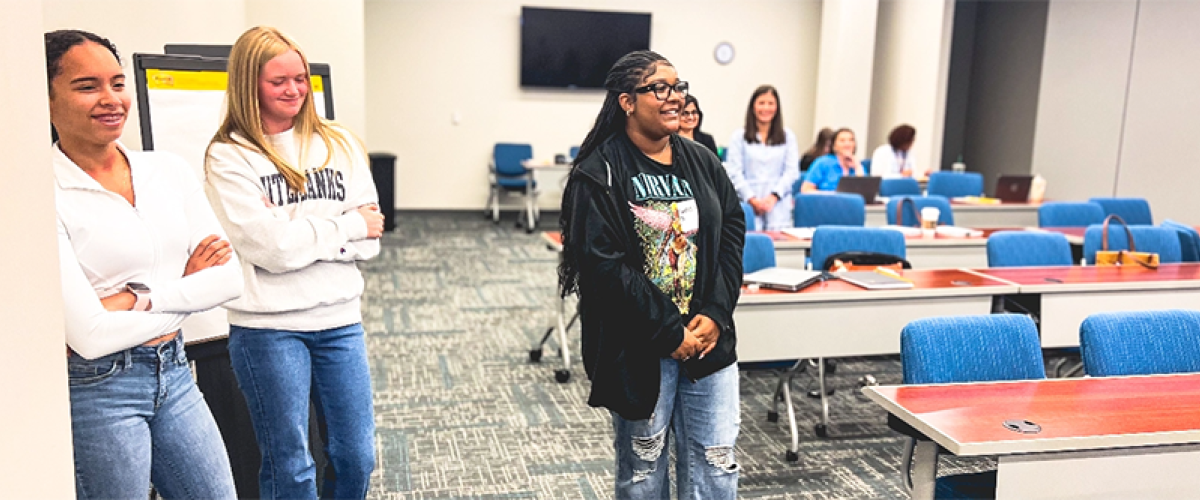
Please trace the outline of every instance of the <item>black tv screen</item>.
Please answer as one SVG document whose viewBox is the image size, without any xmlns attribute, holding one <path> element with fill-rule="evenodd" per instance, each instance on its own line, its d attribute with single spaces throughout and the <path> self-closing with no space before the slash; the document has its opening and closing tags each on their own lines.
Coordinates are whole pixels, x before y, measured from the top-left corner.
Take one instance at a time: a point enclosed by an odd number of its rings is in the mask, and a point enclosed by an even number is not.
<svg viewBox="0 0 1200 500">
<path fill-rule="evenodd" d="M 649 49 L 651 16 L 647 13 L 610 12 L 522 7 L 521 26 L 521 87 L 603 88 L 606 73 L 620 57 L 632 51 Z"/>
</svg>

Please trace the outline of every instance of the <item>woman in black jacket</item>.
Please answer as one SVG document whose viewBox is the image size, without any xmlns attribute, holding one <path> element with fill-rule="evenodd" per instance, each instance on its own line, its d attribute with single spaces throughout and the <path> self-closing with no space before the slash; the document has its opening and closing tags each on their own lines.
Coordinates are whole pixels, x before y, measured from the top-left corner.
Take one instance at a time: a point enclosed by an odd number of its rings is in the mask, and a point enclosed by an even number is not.
<svg viewBox="0 0 1200 500">
<path fill-rule="evenodd" d="M 738 376 L 732 315 L 741 286 L 744 217 L 735 191 L 717 158 L 697 143 L 676 136 L 688 86 L 664 57 L 646 50 L 623 56 L 606 75 L 606 98 L 594 126 L 582 144 L 564 193 L 561 224 L 565 255 L 560 270 L 560 293 L 579 293 L 585 369 L 592 382 L 589 404 L 612 411 L 617 459 L 616 490 L 617 498 L 661 498 L 669 494 L 667 439 L 673 427 L 678 457 L 678 498 L 735 499 L 739 467 L 733 451 L 738 431 Z"/>
<path fill-rule="evenodd" d="M 678 134 L 682 137 L 696 141 L 710 150 L 719 157 L 719 151 L 712 136 L 711 135 L 701 131 L 703 115 L 696 97 L 690 94 L 685 97 L 684 107 L 680 115 L 680 126 Z"/>
</svg>

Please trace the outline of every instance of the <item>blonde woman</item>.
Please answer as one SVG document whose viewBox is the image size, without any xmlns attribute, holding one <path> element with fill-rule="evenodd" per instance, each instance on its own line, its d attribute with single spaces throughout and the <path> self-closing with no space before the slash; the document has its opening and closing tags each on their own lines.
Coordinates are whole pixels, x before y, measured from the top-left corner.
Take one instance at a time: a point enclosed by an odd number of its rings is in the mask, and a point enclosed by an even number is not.
<svg viewBox="0 0 1200 500">
<path fill-rule="evenodd" d="M 246 283 L 244 296 L 226 305 L 231 323 L 229 350 L 236 378 L 249 406 L 261 454 L 260 493 L 264 498 L 317 498 L 314 463 L 306 445 L 310 399 L 315 406 L 329 461 L 321 496 L 337 498 L 365 498 L 375 461 L 372 394 L 359 305 L 364 282 L 355 262 L 377 256 L 384 223 L 365 152 L 353 134 L 316 114 L 310 88 L 309 64 L 299 46 L 279 30 L 256 26 L 239 37 L 230 53 L 226 115 L 206 154 L 206 192 L 239 257 Z"/>
</svg>

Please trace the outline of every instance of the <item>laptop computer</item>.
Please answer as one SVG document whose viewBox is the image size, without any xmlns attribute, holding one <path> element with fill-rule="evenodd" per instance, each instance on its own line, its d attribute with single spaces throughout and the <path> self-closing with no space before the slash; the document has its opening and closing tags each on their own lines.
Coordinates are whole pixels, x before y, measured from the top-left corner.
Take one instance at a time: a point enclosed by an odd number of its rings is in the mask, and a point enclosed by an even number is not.
<svg viewBox="0 0 1200 500">
<path fill-rule="evenodd" d="M 810 285 L 820 281 L 825 273 L 820 271 L 810 271 L 790 268 L 770 267 L 745 275 L 743 282 L 748 285 L 755 284 L 763 288 L 793 292 L 801 290 Z"/>
<path fill-rule="evenodd" d="M 914 288 L 914 283 L 874 271 L 848 271 L 844 272 L 833 273 L 833 276 L 856 286 L 870 290 L 880 290 L 903 289 Z"/>
<path fill-rule="evenodd" d="M 994 197 L 1004 202 L 1015 202 L 1022 203 L 1027 202 L 1033 179 L 1033 175 L 1003 175 L 999 177 L 996 185 Z"/>
<path fill-rule="evenodd" d="M 859 176 L 845 176 L 840 179 L 835 192 L 844 193 L 851 193 L 858 194 L 863 197 L 865 203 L 869 204 L 874 203 L 879 192 L 882 179 L 881 177 L 871 176 L 857 177 Z"/>
</svg>

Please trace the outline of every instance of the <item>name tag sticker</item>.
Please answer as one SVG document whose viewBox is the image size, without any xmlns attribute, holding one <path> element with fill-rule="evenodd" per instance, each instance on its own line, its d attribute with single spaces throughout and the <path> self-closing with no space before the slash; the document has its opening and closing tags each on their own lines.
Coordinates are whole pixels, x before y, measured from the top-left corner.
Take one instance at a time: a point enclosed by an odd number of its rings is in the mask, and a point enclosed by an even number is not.
<svg viewBox="0 0 1200 500">
<path fill-rule="evenodd" d="M 681 228 L 684 233 L 686 233 L 698 230 L 699 224 L 699 218 L 698 207 L 694 199 L 690 200 L 682 201 L 676 204 L 679 215 Z"/>
</svg>

